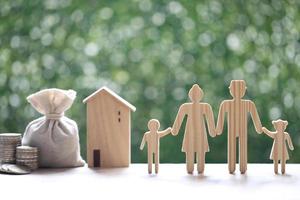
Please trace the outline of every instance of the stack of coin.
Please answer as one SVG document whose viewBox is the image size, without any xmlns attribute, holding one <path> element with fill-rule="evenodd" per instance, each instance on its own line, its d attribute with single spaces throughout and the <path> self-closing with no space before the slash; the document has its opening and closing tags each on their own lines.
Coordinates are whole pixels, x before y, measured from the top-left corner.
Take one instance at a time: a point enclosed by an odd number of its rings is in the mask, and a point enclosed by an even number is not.
<svg viewBox="0 0 300 200">
<path fill-rule="evenodd" d="M 16 164 L 19 165 L 25 166 L 31 169 L 32 170 L 36 170 L 38 167 L 38 150 L 36 147 L 24 146 L 19 146 L 17 147 L 16 156 Z"/>
<path fill-rule="evenodd" d="M 21 134 L 15 133 L 4 133 L 0 134 L 0 163 L 12 163 L 12 164 L 16 162 L 16 147 L 21 145 Z"/>
</svg>

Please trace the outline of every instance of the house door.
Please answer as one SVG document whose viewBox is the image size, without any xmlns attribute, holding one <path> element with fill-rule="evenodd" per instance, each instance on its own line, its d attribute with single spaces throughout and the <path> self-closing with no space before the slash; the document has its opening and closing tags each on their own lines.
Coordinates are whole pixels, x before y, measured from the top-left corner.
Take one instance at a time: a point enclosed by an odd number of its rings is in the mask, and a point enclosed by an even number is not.
<svg viewBox="0 0 300 200">
<path fill-rule="evenodd" d="M 100 167 L 100 161 L 101 163 L 100 154 L 100 150 L 98 149 L 94 150 L 93 151 L 93 160 L 94 164 L 93 162 L 94 167 Z"/>
</svg>

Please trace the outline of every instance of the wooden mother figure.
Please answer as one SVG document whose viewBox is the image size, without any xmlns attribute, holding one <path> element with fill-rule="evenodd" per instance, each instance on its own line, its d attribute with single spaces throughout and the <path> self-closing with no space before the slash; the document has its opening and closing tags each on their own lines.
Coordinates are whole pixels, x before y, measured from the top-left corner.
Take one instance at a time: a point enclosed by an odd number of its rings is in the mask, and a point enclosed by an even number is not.
<svg viewBox="0 0 300 200">
<path fill-rule="evenodd" d="M 212 109 L 210 105 L 206 103 L 201 102 L 204 94 L 201 88 L 196 84 L 194 84 L 189 92 L 190 103 L 185 103 L 180 106 L 179 110 L 172 128 L 172 135 L 177 135 L 180 129 L 182 123 L 186 115 L 187 119 L 184 136 L 182 148 L 182 152 L 186 152 L 186 162 L 187 172 L 192 175 L 194 169 L 195 154 L 197 159 L 197 169 L 199 174 L 204 172 L 205 159 L 205 155 L 209 150 L 205 120 L 206 119 L 209 131 L 210 136 L 214 137 L 216 136 L 215 129 L 215 124 Z"/>
</svg>

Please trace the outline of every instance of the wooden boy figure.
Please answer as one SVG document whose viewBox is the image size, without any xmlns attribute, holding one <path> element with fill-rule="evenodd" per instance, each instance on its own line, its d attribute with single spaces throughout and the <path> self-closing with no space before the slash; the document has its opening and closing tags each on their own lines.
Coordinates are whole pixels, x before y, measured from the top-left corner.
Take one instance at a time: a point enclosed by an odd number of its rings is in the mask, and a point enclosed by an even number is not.
<svg viewBox="0 0 300 200">
<path fill-rule="evenodd" d="M 142 151 L 146 142 L 147 142 L 148 160 L 148 173 L 150 174 L 152 173 L 152 169 L 153 157 L 154 156 L 155 167 L 155 171 L 156 175 L 158 173 L 159 165 L 159 142 L 160 138 L 172 132 L 170 127 L 165 130 L 161 131 L 159 131 L 160 125 L 159 121 L 155 119 L 151 119 L 148 123 L 148 125 L 149 131 L 148 131 L 144 134 L 140 148 Z"/>
<path fill-rule="evenodd" d="M 278 163 L 280 160 L 281 166 L 281 171 L 283 175 L 285 172 L 285 166 L 286 162 L 289 158 L 289 157 L 286 145 L 286 140 L 290 150 L 294 150 L 294 148 L 291 139 L 289 135 L 285 130 L 288 124 L 288 122 L 283 120 L 279 119 L 280 120 L 272 121 L 272 123 L 276 131 L 274 132 L 269 131 L 269 130 L 264 127 L 262 129 L 265 134 L 274 139 L 274 140 L 271 152 L 270 159 L 273 160 L 274 164 L 274 171 L 276 175 L 278 172 Z"/>
<path fill-rule="evenodd" d="M 216 129 L 217 135 L 222 134 L 225 117 L 226 112 L 229 119 L 227 119 L 228 123 L 227 127 L 228 131 L 228 167 L 230 173 L 234 173 L 236 165 L 236 140 L 238 137 L 239 143 L 239 153 L 240 171 L 243 175 L 247 169 L 247 121 L 248 112 L 251 116 L 257 133 L 262 133 L 262 127 L 261 123 L 255 104 L 250 100 L 242 99 L 245 94 L 246 90 L 246 84 L 244 80 L 232 80 L 229 87 L 230 93 L 233 99 L 223 101 L 221 104 L 218 116 L 217 128 Z"/>
</svg>

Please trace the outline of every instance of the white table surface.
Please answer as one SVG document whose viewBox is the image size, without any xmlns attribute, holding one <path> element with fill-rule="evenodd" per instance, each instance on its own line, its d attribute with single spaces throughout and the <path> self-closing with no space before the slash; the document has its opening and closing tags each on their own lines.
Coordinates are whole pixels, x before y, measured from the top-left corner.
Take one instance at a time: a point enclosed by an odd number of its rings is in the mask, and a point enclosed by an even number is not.
<svg viewBox="0 0 300 200">
<path fill-rule="evenodd" d="M 68 200 L 77 199 L 141 199 L 161 200 L 165 199 L 169 200 L 174 199 L 230 199 L 249 199 L 253 200 L 258 199 L 300 199 L 300 164 L 287 164 L 286 168 L 287 172 L 285 175 L 274 175 L 272 164 L 249 164 L 247 174 L 241 175 L 238 171 L 233 175 L 229 174 L 227 170 L 227 164 L 206 164 L 205 175 L 198 175 L 195 171 L 194 175 L 187 175 L 184 164 L 161 164 L 159 174 L 157 175 L 148 175 L 147 170 L 147 164 L 133 164 L 128 168 L 102 169 L 91 169 L 86 167 L 67 169 L 40 169 L 32 174 L 26 175 L 10 175 L 0 174 L 0 180 L 1 200 L 5 197 L 12 199 L 37 199 L 42 200 L 47 199 L 60 200 L 64 199 Z"/>
</svg>

